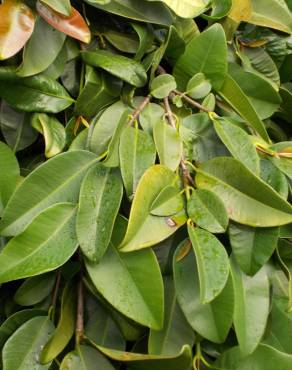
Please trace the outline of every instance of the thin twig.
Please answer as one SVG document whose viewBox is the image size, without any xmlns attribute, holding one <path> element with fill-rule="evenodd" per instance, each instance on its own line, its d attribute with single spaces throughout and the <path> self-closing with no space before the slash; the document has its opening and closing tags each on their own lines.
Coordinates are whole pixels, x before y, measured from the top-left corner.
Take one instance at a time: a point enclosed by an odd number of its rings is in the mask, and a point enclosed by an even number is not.
<svg viewBox="0 0 292 370">
<path fill-rule="evenodd" d="M 129 124 L 130 126 L 133 125 L 138 118 L 141 113 L 145 108 L 147 106 L 151 99 L 151 96 L 149 95 L 145 97 L 141 103 L 135 110 L 132 115 L 131 120 L 130 119 Z"/>
<path fill-rule="evenodd" d="M 76 345 L 80 344 L 84 334 L 84 304 L 83 289 L 83 285 L 82 278 L 81 276 L 78 284 L 77 299 L 77 310 L 76 329 Z"/>
<path fill-rule="evenodd" d="M 183 93 L 177 90 L 175 90 L 173 91 L 174 95 L 175 95 L 179 96 L 191 105 L 196 108 L 202 111 L 208 113 L 213 111 L 205 107 L 196 101 L 189 97 Z"/>
<path fill-rule="evenodd" d="M 180 162 L 180 166 L 182 171 L 184 187 L 185 188 L 187 192 L 188 191 L 189 183 L 193 185 L 194 185 L 194 182 L 185 163 L 185 161 L 184 154 Z M 166 114 L 166 116 L 169 122 L 172 127 L 176 128 L 175 119 L 172 111 L 170 106 L 168 97 L 164 98 L 164 106 Z"/>
</svg>

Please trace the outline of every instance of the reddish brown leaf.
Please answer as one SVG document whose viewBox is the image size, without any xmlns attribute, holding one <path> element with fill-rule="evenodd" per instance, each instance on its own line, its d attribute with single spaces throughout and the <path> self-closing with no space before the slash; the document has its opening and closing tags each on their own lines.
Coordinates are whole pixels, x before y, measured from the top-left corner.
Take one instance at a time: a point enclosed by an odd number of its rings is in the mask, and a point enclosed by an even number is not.
<svg viewBox="0 0 292 370">
<path fill-rule="evenodd" d="M 20 1 L 14 0 L 6 0 L 4 4 L 0 5 L 0 60 L 3 60 L 9 58 L 17 53 L 23 47 L 30 37 L 33 31 L 35 21 L 33 13 L 30 8 Z"/>
<path fill-rule="evenodd" d="M 52 26 L 56 29 L 72 37 L 85 43 L 89 43 L 91 36 L 90 31 L 85 21 L 81 15 L 76 9 L 72 7 L 72 11 L 70 16 L 66 16 L 59 13 L 55 11 L 46 5 L 38 1 L 36 5 L 37 10 L 40 16 L 48 22 Z"/>
</svg>

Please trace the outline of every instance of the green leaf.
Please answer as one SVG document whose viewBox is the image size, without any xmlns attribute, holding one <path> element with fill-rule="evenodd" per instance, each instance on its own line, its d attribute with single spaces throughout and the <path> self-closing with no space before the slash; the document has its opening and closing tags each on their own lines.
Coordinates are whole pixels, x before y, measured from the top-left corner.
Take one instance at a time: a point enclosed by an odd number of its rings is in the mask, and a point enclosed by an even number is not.
<svg viewBox="0 0 292 370">
<path fill-rule="evenodd" d="M 157 216 L 172 216 L 178 213 L 183 210 L 184 206 L 184 199 L 181 193 L 175 186 L 166 186 L 158 195 L 151 205 L 151 214 Z"/>
<path fill-rule="evenodd" d="M 0 262 L 3 267 L 0 273 L 0 283 L 37 275 L 54 270 L 65 263 L 74 253 L 78 245 L 74 227 L 76 207 L 69 203 L 59 203 L 48 208 L 38 215 L 27 227 L 23 232 L 10 240 L 0 254 Z M 21 254 L 19 252 L 21 247 Z"/>
<path fill-rule="evenodd" d="M 1 82 L 0 97 L 6 100 L 8 104 L 9 104 L 15 108 L 27 112 L 36 112 L 57 113 L 69 107 L 74 101 L 69 95 L 63 86 L 56 81 L 40 75 L 31 77 L 21 78 L 14 75 L 13 79 L 7 80 L 4 74 L 4 77 L 0 72 L 0 80 Z"/>
<path fill-rule="evenodd" d="M 148 369 L 157 370 L 165 369 L 170 370 L 189 370 L 191 363 L 191 351 L 190 346 L 186 345 L 181 348 L 180 353 L 169 356 L 146 355 L 144 354 L 124 352 L 113 350 L 99 346 L 96 347 L 104 354 L 113 360 L 121 362 L 128 365 L 130 369 L 145 370 L 150 370 Z"/>
<path fill-rule="evenodd" d="M 1 31 L 0 46 L 0 60 L 4 60 L 9 58 L 16 54 L 25 44 L 31 36 L 34 26 L 35 21 L 34 19 L 34 15 L 31 9 L 22 2 L 8 0 L 0 6 L 0 27 Z"/>
<path fill-rule="evenodd" d="M 15 235 L 22 231 L 35 215 L 49 206 L 61 202 L 76 202 L 78 199 L 81 181 L 89 167 L 98 161 L 94 154 L 84 151 L 73 151 L 56 156 L 35 169 L 21 184 L 17 189 L 6 208 L 0 223 L 0 231 L 1 235 Z"/>
<path fill-rule="evenodd" d="M 30 122 L 31 116 L 29 113 L 21 112 L 15 110 L 11 107 L 3 100 L 1 104 L 0 117 L 0 125 L 1 131 L 5 140 L 10 147 L 15 152 L 22 150 L 31 145 L 37 138 L 37 134 L 31 126 Z"/>
<path fill-rule="evenodd" d="M 279 228 L 254 228 L 247 226 L 235 224 L 232 223 L 229 228 L 229 235 L 233 253 L 236 260 L 242 270 L 249 275 L 253 275 L 258 272 L 261 267 L 270 259 L 277 245 L 279 234 Z"/>
<path fill-rule="evenodd" d="M 225 34 L 221 25 L 219 24 L 214 24 L 208 29 L 190 41 L 186 47 L 186 51 L 178 60 L 174 68 L 174 76 L 180 89 L 184 89 L 189 79 L 197 73 L 202 72 L 211 83 L 215 90 L 220 90 L 222 86 L 227 73 L 227 50 Z"/>
<path fill-rule="evenodd" d="M 31 306 L 36 304 L 40 302 L 46 298 L 51 292 L 54 286 L 55 282 L 55 274 L 49 273 L 50 274 L 45 274 L 29 278 L 23 282 L 16 292 L 14 296 L 14 301 L 18 304 L 22 306 Z"/>
<path fill-rule="evenodd" d="M 118 101 L 110 106 L 99 116 L 95 117 L 92 123 L 94 126 L 90 141 L 90 150 L 95 153 L 99 156 L 105 153 L 108 148 L 110 142 L 113 135 L 117 128 L 122 116 L 129 109 L 122 101 Z"/>
<path fill-rule="evenodd" d="M 171 126 L 164 120 L 159 120 L 154 123 L 153 128 L 153 135 L 159 158 L 160 164 L 166 166 L 172 170 L 175 171 L 179 165 L 182 158 L 183 152 L 183 148 L 182 141 L 180 137 L 180 134 L 177 129 Z"/>
<path fill-rule="evenodd" d="M 153 130 L 153 127 L 156 121 L 158 121 L 162 120 L 164 114 L 164 110 L 160 105 L 153 103 L 149 103 L 146 107 L 141 113 L 139 117 L 139 120 L 143 130 L 151 134 L 152 134 Z"/>
<path fill-rule="evenodd" d="M 217 133 L 221 140 L 233 156 L 237 159 L 249 169 L 253 173 L 258 175 L 260 171 L 260 161 L 255 147 L 249 135 L 243 130 L 239 127 L 233 124 L 226 118 L 217 118 L 213 120 L 215 129 Z"/>
<path fill-rule="evenodd" d="M 288 197 L 289 190 L 288 183 L 287 179 L 284 173 L 282 173 L 268 158 L 266 159 L 261 159 L 260 165 L 261 169 L 261 171 L 260 175 L 263 180 L 272 187 L 285 199 L 289 198 Z"/>
<path fill-rule="evenodd" d="M 150 92 L 152 96 L 158 99 L 162 99 L 166 97 L 168 97 L 172 90 L 175 90 L 177 86 L 175 80 L 173 76 L 168 74 L 164 74 L 158 76 L 152 80 L 150 87 Z"/>
<path fill-rule="evenodd" d="M 225 286 L 229 275 L 229 264 L 227 252 L 224 247 L 215 236 L 207 231 L 188 225 L 188 232 L 196 257 L 200 286 L 200 301 L 204 304 L 210 302 L 220 294 Z"/>
<path fill-rule="evenodd" d="M 188 83 L 186 88 L 187 92 L 186 93 L 191 97 L 195 99 L 201 99 L 203 98 L 211 92 L 212 86 L 208 80 L 206 80 L 205 75 L 202 73 L 197 73 L 190 79 Z"/>
<path fill-rule="evenodd" d="M 120 350 L 125 350 L 126 346 L 126 341 L 121 332 L 117 324 L 111 314 L 110 310 L 108 310 L 104 307 L 97 301 L 95 301 L 94 310 L 91 314 L 86 324 L 85 329 L 85 336 L 93 342 L 98 345 Z"/>
<path fill-rule="evenodd" d="M 266 27 L 274 28 L 281 31 L 286 32 L 290 34 L 292 33 L 292 16 L 290 11 L 288 7 L 284 1 L 276 0 L 250 0 L 252 7 L 252 13 L 251 18 L 247 20 L 250 23 Z"/>
<path fill-rule="evenodd" d="M 220 90 L 219 93 L 228 104 L 251 126 L 265 141 L 270 142 L 270 140 L 264 125 L 248 98 L 244 93 L 241 88 L 230 75 L 227 75 L 223 85 Z"/>
<path fill-rule="evenodd" d="M 180 189 L 179 179 L 171 170 L 164 166 L 160 165 L 156 165 L 151 167 L 145 172 L 140 181 L 136 191 L 131 210 L 129 222 L 125 237 L 120 247 L 121 251 L 128 252 L 152 246 L 172 235 L 176 230 L 186 222 L 186 217 L 183 211 L 178 217 L 161 217 L 150 215 L 151 207 L 154 201 L 163 188 L 171 184 Z"/>
<path fill-rule="evenodd" d="M 252 277 L 246 276 L 240 269 L 234 258 L 231 258 L 231 274 L 233 282 L 235 298 L 234 317 L 233 321 L 237 338 L 242 354 L 246 356 L 252 353 L 257 347 L 261 340 L 266 328 L 270 302 L 269 297 L 269 281 L 266 272 L 262 269 L 257 274 Z"/>
<path fill-rule="evenodd" d="M 20 175 L 20 171 L 19 166 L 17 160 L 12 151 L 7 145 L 0 141 L 0 169 L 1 167 L 0 176 L 0 214 L 2 217 L 2 212 L 15 189 Z"/>
<path fill-rule="evenodd" d="M 292 222 L 292 207 L 271 187 L 256 176 L 237 160 L 229 157 L 219 157 L 206 162 L 199 168 L 196 177 L 196 183 L 199 188 L 210 190 L 217 194 L 224 204 L 228 212 L 229 218 L 239 223 L 255 227 L 268 227 L 284 225 Z"/>
<path fill-rule="evenodd" d="M 163 2 L 175 12 L 179 17 L 186 18 L 193 18 L 197 16 L 198 16 L 205 11 L 209 4 L 209 0 L 192 0 L 194 1 L 186 0 L 159 0 Z M 147 0 L 150 1 L 155 1 L 153 0 Z"/>
<path fill-rule="evenodd" d="M 135 128 L 128 126 L 124 130 L 121 136 L 119 150 L 121 172 L 124 185 L 128 196 L 131 200 L 136 190 L 140 179 L 146 170 L 155 163 L 156 155 L 156 149 L 152 137 L 148 133 L 138 129 L 138 127 Z"/>
<path fill-rule="evenodd" d="M 268 330 L 268 334 L 265 339 L 263 343 L 273 346 L 274 348 L 287 353 L 292 354 L 292 317 L 292 312 L 287 312 L 288 300 L 281 298 L 276 298 L 274 295 L 272 309 L 270 315 L 270 324 Z"/>
<path fill-rule="evenodd" d="M 188 321 L 194 330 L 206 339 L 216 343 L 222 343 L 224 342 L 231 327 L 233 318 L 234 296 L 231 278 L 229 278 L 223 290 L 212 302 L 203 304 L 200 301 L 200 286 L 199 277 L 195 255 L 193 250 L 189 246 L 189 241 L 183 241 L 177 249 L 174 255 L 173 264 L 175 287 L 178 301 Z"/>
<path fill-rule="evenodd" d="M 60 366 L 60 370 L 90 370 L 95 369 L 97 365 L 103 370 L 113 370 L 115 369 L 107 359 L 98 351 L 91 347 L 83 345 L 79 345 L 74 352 L 69 352 L 64 358 Z"/>
<path fill-rule="evenodd" d="M 75 327 L 76 306 L 75 305 L 76 301 L 75 297 L 76 297 L 72 284 L 67 283 L 63 291 L 62 297 L 61 308 L 60 316 L 58 324 L 53 334 L 42 350 L 39 361 L 43 364 L 49 363 L 59 355 L 64 349 L 69 342 L 72 337 L 74 333 Z"/>
<path fill-rule="evenodd" d="M 54 327 L 47 317 L 35 317 L 23 324 L 8 340 L 4 346 L 3 351 L 3 370 L 48 370 L 51 364 L 43 365 L 39 364 L 39 357 L 42 346 L 48 341 L 54 329 Z"/>
<path fill-rule="evenodd" d="M 244 94 L 247 96 L 258 115 L 261 119 L 265 119 L 270 117 L 274 113 L 277 111 L 281 103 L 281 98 L 279 94 L 275 88 L 265 79 L 258 74 L 254 73 L 250 71 L 246 71 L 238 66 L 238 65 L 232 62 L 229 66 L 229 72 L 231 76 L 240 87 Z M 261 65 L 263 66 L 262 60 Z"/>
<path fill-rule="evenodd" d="M 0 328 L 0 346 L 1 352 L 5 343 L 12 335 L 15 331 L 27 321 L 36 316 L 47 316 L 47 312 L 39 309 L 24 309 L 26 310 L 19 311 L 13 314 L 6 319 L 2 324 Z"/>
<path fill-rule="evenodd" d="M 65 146 L 66 142 L 66 134 L 64 126 L 53 116 L 49 116 L 43 113 L 35 113 L 32 118 L 32 122 L 31 123 L 33 128 L 34 128 L 44 136 L 45 144 L 45 154 L 48 159 L 62 152 Z"/>
<path fill-rule="evenodd" d="M 154 252 L 150 249 L 129 253 L 119 253 L 114 246 L 110 246 L 99 264 L 94 264 L 86 260 L 86 267 L 90 277 L 99 293 L 115 308 L 126 316 L 143 325 L 157 330 L 161 329 L 163 322 L 163 311 L 164 307 L 163 290 L 163 283 L 159 266 L 155 257 Z M 147 266 L 147 269 L 136 268 L 138 266 Z"/>
<path fill-rule="evenodd" d="M 272 347 L 264 344 L 260 344 L 256 350 L 251 354 L 247 356 L 242 355 L 239 347 L 234 347 L 225 352 L 219 359 L 215 364 L 216 369 L 233 370 L 251 370 L 251 366 L 256 370 L 274 370 L 277 363 L 277 370 L 285 370 L 289 369 L 292 365 L 292 355 L 287 354 L 279 351 Z"/>
<path fill-rule="evenodd" d="M 220 19 L 226 16 L 230 12 L 232 5 L 233 1 L 231 0 L 223 0 L 225 1 L 219 0 L 211 0 L 212 10 L 211 15 L 206 16 L 205 14 L 204 16 L 205 18 L 215 20 Z"/>
<path fill-rule="evenodd" d="M 37 17 L 33 33 L 31 37 L 25 46 L 23 56 L 23 60 L 21 65 L 17 72 L 19 76 L 25 77 L 38 74 L 48 68 L 54 61 L 57 57 L 62 48 L 65 41 L 66 35 L 60 32 L 58 32 L 45 21 L 41 17 Z M 44 44 L 46 46 L 44 49 Z"/>
<path fill-rule="evenodd" d="M 66 16 L 70 16 L 71 14 L 71 7 L 70 0 L 61 0 L 63 1 L 57 0 L 42 0 L 42 2 L 46 4 L 57 12 L 62 14 Z"/>
<path fill-rule="evenodd" d="M 91 117 L 95 115 L 102 109 L 110 104 L 114 103 L 116 99 L 120 94 L 122 84 L 121 81 L 114 77 L 105 73 L 101 73 L 93 68 L 87 65 L 86 70 L 86 77 L 85 85 L 77 99 L 75 106 L 74 111 L 77 116 L 81 115 L 87 117 Z"/>
<path fill-rule="evenodd" d="M 194 191 L 188 201 L 187 208 L 188 214 L 194 223 L 204 229 L 212 233 L 221 233 L 225 232 L 228 224 L 228 217 L 227 212 L 223 203 L 219 197 L 214 193 L 208 190 L 204 189 L 199 189 Z"/>
<path fill-rule="evenodd" d="M 145 0 L 113 0 L 100 3 L 100 0 L 86 0 L 87 3 L 100 9 L 123 17 L 129 18 L 133 20 L 152 23 L 166 26 L 170 26 L 173 21 L 173 17 L 170 11 L 162 4 L 156 3 L 150 4 Z"/>
<path fill-rule="evenodd" d="M 78 211 L 77 216 L 76 228 L 78 240 L 82 251 L 86 257 L 93 261 L 98 262 L 104 254 L 110 242 L 111 237 L 116 217 L 121 203 L 123 192 L 123 188 L 121 178 L 119 172 L 115 169 L 107 168 L 99 164 L 90 169 L 84 178 L 81 186 Z"/>
<path fill-rule="evenodd" d="M 99 67 L 103 69 L 113 75 L 128 83 L 137 87 L 144 86 L 147 80 L 147 76 L 145 71 L 143 67 L 140 63 L 133 60 L 129 58 L 119 55 L 113 54 L 107 51 L 103 50 L 98 50 L 91 52 L 85 51 L 81 53 L 82 58 L 86 63 L 95 67 Z"/>
<path fill-rule="evenodd" d="M 164 281 L 165 302 L 164 325 L 160 331 L 150 330 L 148 345 L 149 355 L 168 355 L 170 356 L 180 351 L 183 345 L 187 344 L 191 347 L 193 346 L 195 338 L 194 332 L 186 320 L 177 302 L 176 293 L 174 288 L 173 279 L 171 276 L 165 276 Z"/>
</svg>

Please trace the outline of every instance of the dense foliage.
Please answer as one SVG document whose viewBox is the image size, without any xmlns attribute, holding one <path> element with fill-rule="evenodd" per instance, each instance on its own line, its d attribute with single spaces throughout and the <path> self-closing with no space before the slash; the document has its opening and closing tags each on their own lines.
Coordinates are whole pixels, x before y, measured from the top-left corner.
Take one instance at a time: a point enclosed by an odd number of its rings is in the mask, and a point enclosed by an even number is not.
<svg viewBox="0 0 292 370">
<path fill-rule="evenodd" d="M 292 0 L 71 0 L 2 0 L 0 7 L 0 263 L 0 344 L 3 370 L 183 370 L 211 368 L 225 370 L 292 370 L 292 208 L 291 204 L 292 152 L 291 130 L 292 118 Z"/>
</svg>

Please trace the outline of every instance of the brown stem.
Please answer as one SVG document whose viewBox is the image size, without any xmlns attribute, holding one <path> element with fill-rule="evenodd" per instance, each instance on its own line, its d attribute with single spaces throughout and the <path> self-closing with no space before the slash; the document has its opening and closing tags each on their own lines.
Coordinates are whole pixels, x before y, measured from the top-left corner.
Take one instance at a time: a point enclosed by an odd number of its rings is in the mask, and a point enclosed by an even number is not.
<svg viewBox="0 0 292 370">
<path fill-rule="evenodd" d="M 151 97 L 149 94 L 148 96 L 144 98 L 140 105 L 136 108 L 132 115 L 132 117 L 129 123 L 130 126 L 134 124 L 134 123 L 138 118 L 141 113 L 145 108 L 147 106 L 151 99 Z"/>
<path fill-rule="evenodd" d="M 187 102 L 194 107 L 203 111 L 207 113 L 212 111 L 202 106 L 202 105 L 191 98 L 182 93 L 181 91 L 177 90 L 173 90 L 172 93 L 173 95 L 177 95 L 184 99 Z M 163 67 L 159 66 L 158 66 L 157 70 L 156 70 L 159 75 L 168 73 L 166 71 Z"/>
<path fill-rule="evenodd" d="M 77 310 L 76 329 L 76 345 L 80 344 L 81 340 L 83 339 L 84 331 L 84 306 L 83 287 L 82 276 L 81 276 L 78 284 L 77 299 Z"/>
<path fill-rule="evenodd" d="M 174 94 L 179 96 L 191 105 L 196 108 L 202 111 L 207 113 L 211 112 L 211 110 L 203 106 L 199 103 L 194 100 L 181 92 L 177 90 L 174 90 L 173 92 Z"/>
<path fill-rule="evenodd" d="M 194 185 L 194 182 L 185 163 L 185 159 L 184 154 L 181 160 L 180 165 L 182 171 L 184 187 L 186 190 L 189 184 L 189 183 L 193 185 Z M 169 98 L 167 97 L 165 98 L 164 99 L 164 106 L 166 114 L 166 116 L 169 122 L 172 127 L 176 128 L 175 119 L 169 103 Z"/>
</svg>

